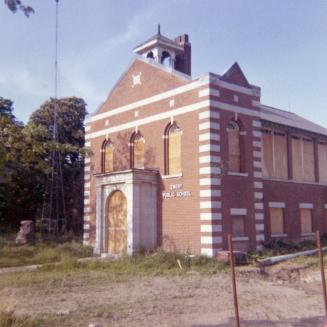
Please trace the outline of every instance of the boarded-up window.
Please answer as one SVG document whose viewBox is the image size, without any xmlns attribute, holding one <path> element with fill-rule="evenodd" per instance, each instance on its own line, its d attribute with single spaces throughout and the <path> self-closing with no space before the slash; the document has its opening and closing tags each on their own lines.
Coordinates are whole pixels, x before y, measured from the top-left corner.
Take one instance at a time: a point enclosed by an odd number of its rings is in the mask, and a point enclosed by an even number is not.
<svg viewBox="0 0 327 327">
<path fill-rule="evenodd" d="M 298 137 L 292 137 L 292 143 L 291 141 L 292 147 L 292 163 L 293 179 L 298 180 L 302 180 L 302 142 L 300 138 Z"/>
<path fill-rule="evenodd" d="M 303 179 L 307 181 L 315 181 L 314 164 L 314 151 L 313 144 L 312 140 L 306 139 L 302 139 L 303 143 Z"/>
<path fill-rule="evenodd" d="M 240 172 L 240 132 L 238 124 L 235 122 L 230 122 L 227 127 L 228 139 L 229 161 L 229 170 L 232 172 Z"/>
<path fill-rule="evenodd" d="M 318 163 L 319 177 L 319 181 L 325 183 L 327 182 L 327 145 L 324 143 L 318 143 Z"/>
<path fill-rule="evenodd" d="M 245 216 L 239 215 L 235 215 L 233 216 L 232 217 L 232 236 L 237 237 L 241 237 L 246 235 L 245 232 Z"/>
<path fill-rule="evenodd" d="M 143 169 L 144 167 L 144 150 L 145 140 L 141 133 L 137 133 L 135 136 L 133 144 L 134 146 L 134 161 L 133 159 L 134 167 L 132 168 L 136 168 Z"/>
<path fill-rule="evenodd" d="M 301 229 L 301 233 L 303 234 L 312 233 L 312 224 L 311 209 L 303 208 L 301 208 L 300 211 Z"/>
<path fill-rule="evenodd" d="M 285 134 L 280 132 L 274 131 L 273 137 L 274 159 L 274 176 L 280 178 L 286 178 L 288 177 L 287 166 L 287 139 Z"/>
<path fill-rule="evenodd" d="M 287 165 L 287 141 L 285 133 L 277 131 L 269 130 L 262 130 L 263 154 L 263 176 L 267 177 L 288 178 Z"/>
<path fill-rule="evenodd" d="M 271 231 L 271 235 L 279 235 L 284 234 L 284 213 L 283 208 L 270 208 L 270 219 Z"/>
<path fill-rule="evenodd" d="M 272 177 L 273 175 L 273 139 L 272 132 L 269 130 L 263 130 L 262 132 L 263 152 L 263 176 L 268 177 Z"/>
<path fill-rule="evenodd" d="M 182 132 L 180 128 L 178 127 L 176 123 L 173 123 L 170 128 L 168 134 L 168 174 L 170 175 L 174 175 L 179 174 L 182 172 L 181 161 L 181 138 Z"/>
<path fill-rule="evenodd" d="M 111 141 L 107 141 L 105 145 L 104 154 L 104 171 L 107 172 L 112 172 L 114 169 L 113 165 L 114 147 L 112 142 Z"/>
<path fill-rule="evenodd" d="M 293 179 L 298 180 L 313 181 L 315 180 L 314 163 L 314 153 L 313 144 L 312 140 L 300 137 L 292 136 L 292 159 Z"/>
</svg>

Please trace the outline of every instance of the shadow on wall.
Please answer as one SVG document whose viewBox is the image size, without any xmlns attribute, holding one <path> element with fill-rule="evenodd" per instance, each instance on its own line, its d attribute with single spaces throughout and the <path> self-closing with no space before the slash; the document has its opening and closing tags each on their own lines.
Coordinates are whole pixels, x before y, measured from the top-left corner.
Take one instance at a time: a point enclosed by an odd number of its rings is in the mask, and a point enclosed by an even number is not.
<svg viewBox="0 0 327 327">
<path fill-rule="evenodd" d="M 130 149 L 129 145 L 131 134 L 128 132 L 119 132 L 117 136 L 117 139 L 114 145 L 115 146 L 114 153 L 114 170 L 119 171 L 121 171 L 126 170 L 130 168 Z"/>
<path fill-rule="evenodd" d="M 144 154 L 144 162 L 145 168 L 155 169 L 154 168 L 156 155 L 156 151 L 154 147 L 147 148 L 146 146 L 146 150 Z"/>
<path fill-rule="evenodd" d="M 160 174 L 158 174 L 158 193 L 157 212 L 157 246 L 161 247 L 162 245 L 163 247 L 163 238 L 162 219 L 162 192 L 164 188 L 164 185 L 162 180 Z"/>
<path fill-rule="evenodd" d="M 131 149 L 129 145 L 131 136 L 131 132 L 120 132 L 117 134 L 117 138 L 114 143 L 114 171 L 123 171 L 131 168 L 131 162 L 130 158 L 131 156 Z M 145 147 L 144 159 L 145 167 L 148 168 L 154 168 L 155 161 L 156 155 L 156 151 L 154 147 L 149 148 Z"/>
<path fill-rule="evenodd" d="M 241 326 L 256 327 L 304 327 L 323 326 L 324 318 L 323 316 L 316 316 L 316 317 L 297 319 L 298 318 L 275 320 L 272 321 L 268 320 L 241 320 Z M 192 327 L 228 327 L 235 326 L 235 320 L 231 318 L 228 322 L 221 324 L 208 324 L 192 325 Z"/>
</svg>

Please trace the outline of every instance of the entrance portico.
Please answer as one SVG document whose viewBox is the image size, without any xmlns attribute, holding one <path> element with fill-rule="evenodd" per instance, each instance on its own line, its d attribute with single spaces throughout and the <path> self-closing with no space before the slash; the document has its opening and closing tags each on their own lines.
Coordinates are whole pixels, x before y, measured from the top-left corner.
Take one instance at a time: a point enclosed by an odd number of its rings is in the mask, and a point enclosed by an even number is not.
<svg viewBox="0 0 327 327">
<path fill-rule="evenodd" d="M 140 247 L 147 249 L 154 248 L 157 244 L 157 213 L 158 191 L 158 172 L 155 170 L 141 169 L 132 169 L 124 171 L 96 175 L 96 239 L 95 253 L 98 254 L 133 254 Z"/>
</svg>

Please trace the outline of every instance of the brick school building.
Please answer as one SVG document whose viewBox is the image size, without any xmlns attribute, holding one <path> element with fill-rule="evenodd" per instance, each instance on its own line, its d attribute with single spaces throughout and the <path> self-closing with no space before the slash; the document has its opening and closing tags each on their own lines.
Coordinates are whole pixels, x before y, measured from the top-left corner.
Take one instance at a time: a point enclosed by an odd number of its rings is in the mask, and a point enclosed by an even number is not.
<svg viewBox="0 0 327 327">
<path fill-rule="evenodd" d="M 327 231 L 327 130 L 295 114 L 262 104 L 260 98 L 261 88 L 250 83 L 236 62 L 224 74 L 208 73 L 198 77 L 191 77 L 191 46 L 188 35 L 182 35 L 170 40 L 159 32 L 134 49 L 135 59 L 114 86 L 105 102 L 86 120 L 86 146 L 90 147 L 94 154 L 85 159 L 84 218 L 84 243 L 93 245 L 97 254 L 131 254 L 141 247 L 147 249 L 160 246 L 169 251 L 179 251 L 213 256 L 221 249 L 227 249 L 227 235 L 232 233 L 235 249 L 246 250 L 260 248 L 265 241 L 276 239 L 300 240 L 312 237 L 315 230 Z"/>
</svg>

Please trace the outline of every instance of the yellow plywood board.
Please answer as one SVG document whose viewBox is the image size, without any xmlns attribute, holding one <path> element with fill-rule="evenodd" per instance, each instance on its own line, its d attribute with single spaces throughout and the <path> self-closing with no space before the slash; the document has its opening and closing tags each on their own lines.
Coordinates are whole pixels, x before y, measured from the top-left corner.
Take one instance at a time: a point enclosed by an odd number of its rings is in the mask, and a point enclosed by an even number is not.
<svg viewBox="0 0 327 327">
<path fill-rule="evenodd" d="M 120 191 L 115 191 L 111 196 L 109 200 L 108 211 L 108 253 L 120 254 L 126 252 L 127 246 L 127 201 L 125 195 Z"/>
<path fill-rule="evenodd" d="M 284 234 L 284 216 L 283 209 L 281 208 L 270 208 L 270 219 L 271 231 L 271 235 L 277 235 Z"/>
</svg>

